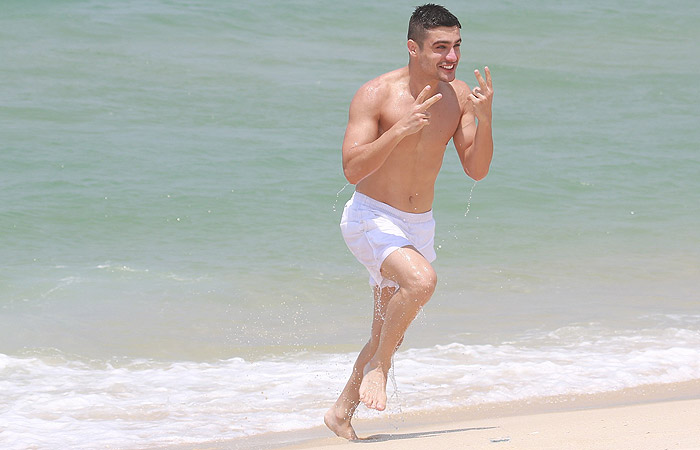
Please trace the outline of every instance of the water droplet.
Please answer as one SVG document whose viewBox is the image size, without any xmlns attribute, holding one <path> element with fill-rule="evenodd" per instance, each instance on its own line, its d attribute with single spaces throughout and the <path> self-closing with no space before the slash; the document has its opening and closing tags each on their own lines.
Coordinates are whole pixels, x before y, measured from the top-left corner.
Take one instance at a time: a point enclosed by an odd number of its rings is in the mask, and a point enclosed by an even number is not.
<svg viewBox="0 0 700 450">
<path fill-rule="evenodd" d="M 465 218 L 466 217 L 470 210 L 471 202 L 474 189 L 477 183 L 477 181 L 475 181 L 470 190 L 468 199 L 466 212 L 464 214 Z"/>
<path fill-rule="evenodd" d="M 350 183 L 346 183 L 341 190 L 338 191 L 336 195 L 336 199 L 333 206 L 333 211 L 336 212 L 337 210 L 337 205 L 339 198 L 340 194 L 344 191 L 346 187 L 350 185 Z"/>
</svg>

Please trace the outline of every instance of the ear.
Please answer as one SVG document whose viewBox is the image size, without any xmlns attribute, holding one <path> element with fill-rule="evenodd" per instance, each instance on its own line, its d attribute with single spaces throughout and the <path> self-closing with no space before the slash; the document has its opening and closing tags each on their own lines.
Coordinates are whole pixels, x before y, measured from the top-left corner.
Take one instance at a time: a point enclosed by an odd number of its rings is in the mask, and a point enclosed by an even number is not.
<svg viewBox="0 0 700 450">
<path fill-rule="evenodd" d="M 407 42 L 408 51 L 410 56 L 416 56 L 419 46 L 414 40 L 410 39 Z"/>
</svg>

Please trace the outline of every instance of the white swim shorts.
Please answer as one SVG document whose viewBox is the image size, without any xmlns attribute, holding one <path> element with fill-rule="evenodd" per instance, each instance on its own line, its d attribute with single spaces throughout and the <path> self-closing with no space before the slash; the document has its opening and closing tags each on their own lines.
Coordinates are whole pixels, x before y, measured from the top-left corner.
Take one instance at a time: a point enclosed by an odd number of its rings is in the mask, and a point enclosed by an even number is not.
<svg viewBox="0 0 700 450">
<path fill-rule="evenodd" d="M 340 226 L 343 237 L 351 252 L 367 269 L 370 275 L 370 285 L 381 288 L 388 287 L 398 287 L 397 283 L 382 276 L 380 271 L 383 261 L 394 251 L 405 246 L 414 246 L 430 263 L 436 259 L 434 243 L 435 222 L 431 211 L 423 213 L 410 213 L 399 210 L 389 205 L 373 199 L 359 192 L 355 192 L 350 200 L 346 203 L 341 220 Z"/>
</svg>

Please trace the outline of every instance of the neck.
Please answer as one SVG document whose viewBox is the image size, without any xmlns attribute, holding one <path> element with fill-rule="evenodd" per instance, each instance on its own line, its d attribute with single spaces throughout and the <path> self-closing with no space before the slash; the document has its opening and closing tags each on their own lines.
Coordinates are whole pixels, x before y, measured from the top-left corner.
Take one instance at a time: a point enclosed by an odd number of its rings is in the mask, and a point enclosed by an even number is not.
<svg viewBox="0 0 700 450">
<path fill-rule="evenodd" d="M 408 68 L 409 80 L 408 82 L 410 91 L 414 98 L 424 89 L 426 85 L 430 85 L 429 97 L 438 92 L 438 88 L 440 83 L 439 79 L 426 76 L 420 69 L 409 60 Z"/>
</svg>

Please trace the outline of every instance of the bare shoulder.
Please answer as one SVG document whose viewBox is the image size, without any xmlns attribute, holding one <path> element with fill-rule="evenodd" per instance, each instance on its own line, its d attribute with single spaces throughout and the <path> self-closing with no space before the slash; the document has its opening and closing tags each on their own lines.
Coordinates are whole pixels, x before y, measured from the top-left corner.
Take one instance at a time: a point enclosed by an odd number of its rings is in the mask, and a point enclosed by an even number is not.
<svg viewBox="0 0 700 450">
<path fill-rule="evenodd" d="M 367 82 L 358 89 L 353 100 L 353 103 L 357 102 L 362 104 L 363 107 L 368 107 L 381 108 L 381 105 L 392 96 L 396 89 L 406 78 L 406 69 L 402 68 L 381 75 Z"/>
<path fill-rule="evenodd" d="M 449 83 L 454 88 L 458 95 L 464 95 L 469 92 L 470 92 L 470 89 L 466 82 L 463 81 L 458 79 L 456 79 Z"/>
<path fill-rule="evenodd" d="M 454 81 L 450 82 L 450 84 L 454 90 L 457 97 L 461 106 L 463 111 L 465 110 L 465 107 L 468 101 L 468 97 L 471 90 L 467 84 L 467 83 L 461 80 L 455 79 Z"/>
</svg>

